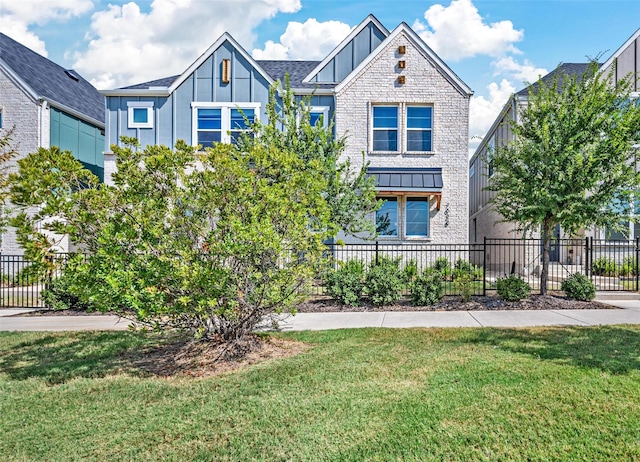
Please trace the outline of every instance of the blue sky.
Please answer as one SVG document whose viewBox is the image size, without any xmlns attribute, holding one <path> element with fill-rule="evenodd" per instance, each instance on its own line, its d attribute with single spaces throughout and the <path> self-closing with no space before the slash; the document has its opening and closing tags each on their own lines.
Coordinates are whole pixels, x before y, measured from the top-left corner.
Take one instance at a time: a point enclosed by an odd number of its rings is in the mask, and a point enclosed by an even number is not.
<svg viewBox="0 0 640 462">
<path fill-rule="evenodd" d="M 390 30 L 403 21 L 413 27 L 423 38 L 475 92 L 471 105 L 471 135 L 483 135 L 511 93 L 523 88 L 523 81 L 533 81 L 541 73 L 546 73 L 562 62 L 581 62 L 601 54 L 604 59 L 618 49 L 640 26 L 640 0 L 316 0 L 40 0 L 0 0 L 0 30 L 65 67 L 74 68 L 101 90 L 180 73 L 226 30 L 258 59 L 320 59 L 371 12 Z"/>
</svg>

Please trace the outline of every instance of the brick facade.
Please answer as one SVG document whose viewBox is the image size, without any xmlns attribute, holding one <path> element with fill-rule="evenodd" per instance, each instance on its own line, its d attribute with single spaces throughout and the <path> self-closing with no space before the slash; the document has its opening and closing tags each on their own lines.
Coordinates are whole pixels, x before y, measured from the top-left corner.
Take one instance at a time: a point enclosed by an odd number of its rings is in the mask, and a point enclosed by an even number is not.
<svg viewBox="0 0 640 462">
<path fill-rule="evenodd" d="M 443 72 L 425 57 L 413 40 L 404 33 L 400 33 L 396 38 L 385 45 L 357 76 L 336 92 L 335 124 L 337 135 L 347 135 L 347 145 L 344 156 L 349 157 L 353 166 L 359 168 L 362 164 L 362 152 L 366 153 L 365 160 L 371 167 L 442 168 L 443 186 L 440 211 L 436 210 L 436 198 L 430 199 L 430 236 L 426 239 L 406 239 L 401 242 L 432 243 L 466 243 L 468 239 L 468 137 L 469 95 L 460 92 Z M 406 104 L 427 104 L 433 106 L 433 151 L 429 153 L 403 153 L 401 147 L 398 153 L 371 153 L 371 104 L 387 103 L 399 105 L 401 114 Z M 398 130 L 401 137 L 404 132 L 405 118 L 400 117 Z M 400 45 L 406 46 L 406 53 L 400 57 L 397 50 Z M 399 58 L 406 62 L 406 69 L 398 69 Z M 401 75 L 405 77 L 405 84 L 399 84 L 397 78 Z M 399 239 L 386 238 L 391 242 L 399 242 Z"/>
</svg>

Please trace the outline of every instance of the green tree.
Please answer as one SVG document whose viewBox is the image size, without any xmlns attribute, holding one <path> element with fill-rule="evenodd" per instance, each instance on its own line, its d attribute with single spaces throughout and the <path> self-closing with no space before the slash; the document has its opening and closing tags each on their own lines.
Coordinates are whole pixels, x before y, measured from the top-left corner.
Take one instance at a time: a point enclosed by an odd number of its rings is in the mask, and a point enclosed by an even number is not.
<svg viewBox="0 0 640 462">
<path fill-rule="evenodd" d="M 352 231 L 362 230 L 361 216 L 352 209 L 354 222 L 345 221 L 348 213 L 334 207 L 349 186 L 359 185 L 373 208 L 376 204 L 370 178 L 350 174 L 350 168 L 338 162 L 344 141 L 333 141 L 330 129 L 309 125 L 305 102 L 295 103 L 289 91 L 284 91 L 282 110 L 277 110 L 273 96 L 267 110 L 281 125 L 277 131 L 271 118 L 265 125 L 258 124 L 238 145 L 218 144 L 202 153 L 180 141 L 174 149 L 154 145 L 141 149 L 136 139 L 123 139 L 125 147 L 112 146 L 117 166 L 112 185 L 99 184 L 96 178 L 69 154 L 56 148 L 41 149 L 19 161 L 19 172 L 11 176 L 11 199 L 25 210 L 12 218 L 28 257 L 50 271 L 58 258 L 52 251 L 53 235 L 66 236 L 85 252 L 64 262 L 64 273 L 53 283 L 49 299 L 60 308 L 72 303 L 92 310 L 115 311 L 156 328 L 187 328 L 199 339 L 232 342 L 239 340 L 270 315 L 292 309 L 325 260 L 323 241 L 334 235 L 343 223 Z M 346 200 L 349 207 L 365 202 Z M 291 112 L 296 106 L 300 110 L 294 118 Z M 36 213 L 25 212 L 36 205 Z"/>
<path fill-rule="evenodd" d="M 640 105 L 630 97 L 635 85 L 635 78 L 628 78 L 611 85 L 612 75 L 600 74 L 597 62 L 592 62 L 583 76 L 559 74 L 548 84 L 541 80 L 530 87 L 529 95 L 517 118 L 511 125 L 515 139 L 506 145 L 497 144 L 490 160 L 494 172 L 487 189 L 496 193 L 492 201 L 505 222 L 516 222 L 519 231 L 540 231 L 543 243 L 542 268 L 540 279 L 541 293 L 546 293 L 550 246 L 554 227 L 559 224 L 569 235 L 574 235 L 582 228 L 592 226 L 617 226 L 623 216 L 628 219 L 631 202 L 630 197 L 640 188 L 640 178 L 636 164 L 637 144 L 640 139 Z"/>
<path fill-rule="evenodd" d="M 17 147 L 13 140 L 13 135 L 15 130 L 15 126 L 9 129 L 0 129 L 0 232 L 4 231 L 7 224 L 6 201 L 8 198 L 8 183 L 10 162 L 18 155 Z"/>
</svg>

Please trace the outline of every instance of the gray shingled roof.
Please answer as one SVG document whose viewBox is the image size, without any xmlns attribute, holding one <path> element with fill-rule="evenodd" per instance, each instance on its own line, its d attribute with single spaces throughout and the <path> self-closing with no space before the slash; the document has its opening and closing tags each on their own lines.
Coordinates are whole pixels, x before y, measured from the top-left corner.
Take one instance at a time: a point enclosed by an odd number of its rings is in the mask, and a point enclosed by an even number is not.
<svg viewBox="0 0 640 462">
<path fill-rule="evenodd" d="M 333 88 L 335 84 L 326 84 L 304 83 L 302 81 L 321 61 L 272 60 L 260 60 L 256 63 L 274 80 L 284 81 L 286 72 L 290 75 L 290 84 L 292 88 Z M 169 87 L 179 76 L 179 75 L 154 80 L 125 87 L 121 89 L 147 89 L 150 87 Z"/>
<path fill-rule="evenodd" d="M 543 82 L 547 85 L 551 84 L 556 75 L 576 75 L 580 77 L 584 75 L 589 65 L 588 63 L 562 63 L 561 65 L 540 79 Z M 530 89 L 535 91 L 539 84 L 538 81 L 524 88 L 516 94 L 520 96 L 528 96 Z"/>
<path fill-rule="evenodd" d="M 75 72 L 68 73 L 64 68 L 33 51 L 0 32 L 0 61 L 25 82 L 37 96 L 42 97 L 51 102 L 66 106 L 97 121 L 104 123 L 105 113 L 104 97 L 87 81 Z M 77 80 L 71 77 L 75 76 Z"/>
<path fill-rule="evenodd" d="M 375 177 L 376 187 L 379 190 L 427 192 L 435 192 L 439 191 L 443 188 L 442 173 L 442 169 L 438 168 L 395 168 L 371 167 L 367 169 L 367 175 Z"/>
<path fill-rule="evenodd" d="M 125 87 L 122 89 L 147 89 L 150 87 L 168 87 L 181 75 L 173 75 L 175 76 L 167 77 L 163 78 L 154 80 Z"/>
<path fill-rule="evenodd" d="M 290 77 L 290 82 L 291 88 L 334 88 L 334 84 L 303 83 L 303 81 L 320 63 L 320 61 L 277 60 L 258 60 L 257 62 L 272 79 L 284 82 L 287 72 Z"/>
</svg>

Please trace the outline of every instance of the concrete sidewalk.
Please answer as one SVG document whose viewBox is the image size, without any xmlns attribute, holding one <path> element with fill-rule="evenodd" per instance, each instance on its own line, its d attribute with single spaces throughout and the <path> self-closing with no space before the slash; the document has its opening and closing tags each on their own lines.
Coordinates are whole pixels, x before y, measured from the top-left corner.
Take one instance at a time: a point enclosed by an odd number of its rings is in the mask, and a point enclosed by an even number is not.
<svg viewBox="0 0 640 462">
<path fill-rule="evenodd" d="M 486 311 L 428 312 L 349 312 L 327 313 L 300 313 L 294 316 L 281 316 L 279 323 L 281 331 L 320 330 L 371 327 L 400 328 L 415 327 L 514 327 L 559 326 L 567 325 L 580 326 L 626 324 L 640 324 L 640 300 L 600 300 L 598 301 L 618 307 L 615 309 L 594 310 Z M 54 331 L 77 330 L 127 330 L 131 321 L 112 316 L 39 316 L 25 317 L 15 316 L 28 310 L 12 309 L 0 309 L 0 331 Z"/>
</svg>

